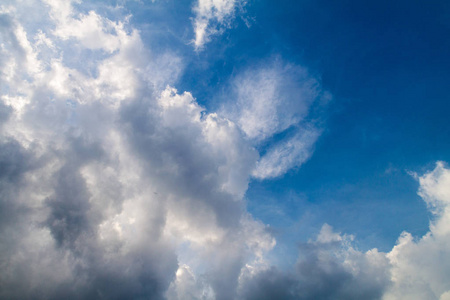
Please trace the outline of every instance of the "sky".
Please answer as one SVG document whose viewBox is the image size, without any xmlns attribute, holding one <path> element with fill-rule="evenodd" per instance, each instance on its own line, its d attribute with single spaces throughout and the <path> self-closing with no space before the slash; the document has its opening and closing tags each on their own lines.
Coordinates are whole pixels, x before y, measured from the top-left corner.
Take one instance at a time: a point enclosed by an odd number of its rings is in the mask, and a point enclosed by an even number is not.
<svg viewBox="0 0 450 300">
<path fill-rule="evenodd" d="M 450 91 L 450 1 L 369 1 L 165 0 L 3 0 L 0 4 L 0 299 L 123 299 L 214 300 L 315 299 L 450 300 Z"/>
</svg>

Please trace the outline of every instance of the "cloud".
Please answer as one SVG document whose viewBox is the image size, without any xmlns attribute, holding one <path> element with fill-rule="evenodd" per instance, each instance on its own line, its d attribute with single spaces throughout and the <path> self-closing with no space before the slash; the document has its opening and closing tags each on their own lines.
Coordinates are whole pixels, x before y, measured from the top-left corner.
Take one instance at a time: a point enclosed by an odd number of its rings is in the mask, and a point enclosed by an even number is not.
<svg viewBox="0 0 450 300">
<path fill-rule="evenodd" d="M 0 129 L 0 299 L 120 299 L 124 298 L 181 299 L 447 299 L 450 292 L 449 198 L 450 172 L 442 162 L 434 170 L 418 178 L 420 185 L 419 193 L 427 203 L 434 216 L 428 233 L 419 240 L 404 232 L 391 252 L 383 253 L 375 249 L 362 253 L 353 244 L 354 237 L 336 232 L 325 224 L 317 238 L 300 246 L 298 260 L 292 270 L 282 270 L 272 265 L 265 255 L 277 244 L 266 225 L 252 217 L 246 210 L 244 197 L 251 177 L 263 179 L 279 176 L 307 160 L 321 131 L 311 119 L 310 110 L 318 100 L 329 97 L 322 89 L 318 80 L 301 67 L 275 59 L 266 64 L 249 68 L 232 79 L 232 99 L 217 113 L 206 111 L 190 92 L 180 92 L 174 87 L 184 62 L 171 52 L 156 56 L 143 42 L 140 34 L 127 20 L 113 21 L 94 11 L 81 13 L 68 1 L 28 1 L 22 6 L 0 8 L 1 57 Z M 198 2 L 208 23 L 225 24 L 238 2 Z M 33 19 L 33 27 L 28 23 L 24 11 L 33 12 L 32 7 L 44 20 Z"/>
<path fill-rule="evenodd" d="M 246 70 L 235 77 L 232 82 L 233 92 L 236 98 L 236 102 L 228 105 L 227 111 L 231 118 L 235 119 L 248 138 L 259 142 L 287 129 L 291 126 L 300 122 L 308 115 L 308 111 L 311 105 L 317 98 L 321 96 L 322 91 L 319 81 L 308 74 L 307 70 L 299 66 L 283 62 L 280 58 L 273 58 L 267 62 L 265 61 L 258 65 L 250 67 Z"/>
<path fill-rule="evenodd" d="M 450 276 L 450 206 L 450 171 L 442 162 L 438 162 L 434 170 L 418 177 L 420 185 L 419 194 L 425 201 L 434 216 L 430 223 L 430 229 L 428 233 L 419 239 L 413 238 L 410 233 L 404 232 L 398 239 L 397 244 L 387 256 L 392 266 L 392 280 L 394 284 L 385 297 L 385 299 L 446 299 L 450 290 L 449 280 Z"/>
<path fill-rule="evenodd" d="M 194 44 L 196 50 L 201 50 L 204 46 L 204 45 L 210 41 L 212 35 L 218 34 L 225 28 L 229 27 L 234 17 L 235 11 L 238 7 L 241 8 L 247 3 L 243 0 L 198 0 L 196 5 L 193 8 L 193 12 L 195 13 L 195 17 L 193 23 L 195 35 Z"/>
<path fill-rule="evenodd" d="M 273 145 L 257 163 L 256 167 L 252 174 L 254 178 L 262 179 L 278 177 L 284 174 L 289 170 L 293 168 L 298 167 L 306 161 L 312 154 L 314 145 L 320 134 L 320 130 L 311 127 L 309 128 L 302 128 L 297 130 L 299 131 L 291 137 L 285 139 Z"/>
<path fill-rule="evenodd" d="M 421 238 L 414 238 L 409 232 L 403 232 L 392 250 L 386 254 L 374 248 L 364 253 L 353 247 L 354 236 L 338 234 L 328 225 L 324 225 L 316 239 L 300 246 L 298 261 L 293 271 L 279 270 L 274 266 L 255 270 L 249 269 L 242 278 L 240 293 L 241 299 L 382 299 L 386 300 L 401 299 L 447 299 L 450 292 L 450 259 L 449 229 L 450 211 L 450 171 L 442 162 L 438 162 L 435 169 L 421 176 L 416 175 L 420 183 L 419 194 L 428 205 L 435 218 L 430 223 L 430 231 Z"/>
<path fill-rule="evenodd" d="M 322 228 L 316 240 L 301 245 L 299 251 L 299 258 L 293 271 L 281 271 L 275 267 L 271 267 L 253 274 L 249 272 L 241 285 L 240 295 L 241 299 L 379 299 L 389 284 L 388 269 L 388 259 L 375 249 L 363 253 L 353 248 L 351 242 L 353 237 L 334 232 L 330 226 L 325 224 Z"/>
<path fill-rule="evenodd" d="M 274 246 L 274 240 L 267 231 L 266 226 L 246 213 L 243 197 L 258 156 L 235 123 L 214 113 L 207 113 L 189 92 L 180 93 L 174 88 L 166 85 L 174 81 L 182 67 L 180 58 L 171 60 L 170 53 L 157 58 L 143 45 L 139 32 L 121 22 L 113 22 L 95 12 L 80 13 L 68 2 L 30 3 L 45 12 L 47 21 L 37 31 L 27 31 L 17 10 L 2 11 L 3 65 L 1 107 L 7 117 L 2 122 L 1 152 L 2 176 L 1 208 L 2 212 L 0 258 L 2 262 L 0 299 L 31 298 L 33 294 L 45 299 L 151 298 L 156 299 L 183 297 L 183 290 L 197 288 L 201 295 L 213 295 L 217 299 L 230 299 L 235 296 L 240 273 L 244 266 L 263 263 L 263 254 Z M 68 53 L 76 48 L 84 63 L 77 63 Z"/>
<path fill-rule="evenodd" d="M 300 166 L 310 157 L 313 151 L 313 147 L 321 132 L 316 123 L 309 115 L 313 105 L 319 105 L 332 96 L 322 88 L 319 79 L 313 76 L 303 67 L 285 62 L 279 57 L 274 57 L 257 65 L 251 66 L 234 77 L 231 83 L 231 88 L 228 93 L 230 100 L 226 101 L 222 109 L 222 113 L 237 124 L 251 144 L 263 149 L 261 157 L 252 173 L 254 178 L 263 179 L 281 176 L 291 169 Z"/>
</svg>

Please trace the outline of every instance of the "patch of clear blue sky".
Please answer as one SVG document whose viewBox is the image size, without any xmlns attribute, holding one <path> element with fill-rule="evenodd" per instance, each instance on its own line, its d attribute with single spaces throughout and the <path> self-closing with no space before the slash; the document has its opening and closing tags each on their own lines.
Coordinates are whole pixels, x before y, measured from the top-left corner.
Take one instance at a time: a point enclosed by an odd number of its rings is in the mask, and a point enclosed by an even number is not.
<svg viewBox="0 0 450 300">
<path fill-rule="evenodd" d="M 246 196 L 250 212 L 271 226 L 281 245 L 277 251 L 291 253 L 292 245 L 306 240 L 316 233 L 325 222 L 343 232 L 356 235 L 359 247 L 364 250 L 374 247 L 387 251 L 391 249 L 400 233 L 405 229 L 418 237 L 427 231 L 429 217 L 424 203 L 417 195 L 418 184 L 406 171 L 423 172 L 432 168 L 437 160 L 450 161 L 450 1 L 361 1 L 353 0 L 333 1 L 329 0 L 301 1 L 250 1 L 243 16 L 249 19 L 251 25 L 248 29 L 238 15 L 232 27 L 219 36 L 214 36 L 203 52 L 196 53 L 188 42 L 193 38 L 191 2 L 167 0 L 153 3 L 126 2 L 125 8 L 133 15 L 132 21 L 142 32 L 143 39 L 155 51 L 173 51 L 185 59 L 185 71 L 176 86 L 180 91 L 191 91 L 200 103 L 210 110 L 217 110 L 231 76 L 251 65 L 278 54 L 286 61 L 306 66 L 313 75 L 320 76 L 324 88 L 333 94 L 333 100 L 322 116 L 325 121 L 324 132 L 316 145 L 312 158 L 300 168 L 274 180 L 252 181 Z"/>
</svg>

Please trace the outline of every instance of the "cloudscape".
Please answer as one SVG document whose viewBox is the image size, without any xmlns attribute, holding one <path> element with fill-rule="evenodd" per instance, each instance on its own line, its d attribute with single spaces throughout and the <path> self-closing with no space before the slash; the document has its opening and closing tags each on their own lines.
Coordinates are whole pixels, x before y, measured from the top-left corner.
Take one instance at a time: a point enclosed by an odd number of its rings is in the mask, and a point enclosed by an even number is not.
<svg viewBox="0 0 450 300">
<path fill-rule="evenodd" d="M 450 300 L 450 166 L 450 80 L 450 5 L 445 1 L 365 1 L 141 0 L 4 0 L 0 5 L 0 299 L 163 299 L 172 300 L 319 299 Z"/>
</svg>

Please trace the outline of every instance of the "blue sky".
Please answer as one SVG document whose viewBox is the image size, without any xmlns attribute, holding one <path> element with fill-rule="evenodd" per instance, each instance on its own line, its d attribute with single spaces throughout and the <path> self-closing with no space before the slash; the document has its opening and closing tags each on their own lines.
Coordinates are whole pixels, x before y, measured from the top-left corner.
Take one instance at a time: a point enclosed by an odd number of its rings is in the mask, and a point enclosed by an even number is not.
<svg viewBox="0 0 450 300">
<path fill-rule="evenodd" d="M 414 192 L 416 183 L 406 172 L 427 168 L 431 162 L 439 160 L 448 161 L 448 137 L 447 113 L 449 109 L 447 98 L 449 61 L 447 53 L 449 24 L 445 17 L 448 12 L 448 5 L 442 2 L 372 2 L 356 3 L 351 1 L 340 3 L 313 1 L 269 9 L 271 13 L 265 17 L 277 39 L 276 48 L 287 49 L 288 56 L 303 62 L 321 75 L 323 86 L 332 92 L 334 100 L 328 108 L 325 132 L 317 144 L 313 158 L 299 170 L 269 184 L 269 189 L 256 182 L 255 187 L 282 195 L 287 189 L 302 194 L 312 206 L 318 205 L 334 226 L 363 235 L 369 235 L 375 232 L 378 240 L 369 242 L 372 247 L 374 242 L 392 244 L 400 232 L 406 229 L 417 234 L 423 234 L 427 228 L 428 217 L 424 210 L 424 206 Z M 345 212 L 335 213 L 336 205 L 343 205 Z"/>
<path fill-rule="evenodd" d="M 321 1 L 205 0 L 103 1 L 7 0 L 0 5 L 0 272 L 0 299 L 374 299 L 450 299 L 450 134 L 449 103 L 450 61 L 450 4 L 445 1 Z"/>
</svg>

